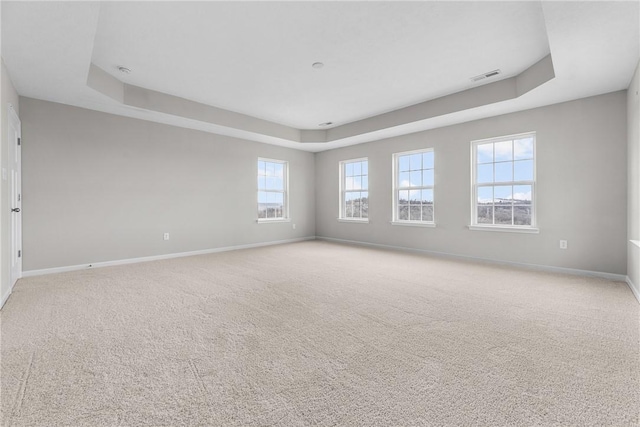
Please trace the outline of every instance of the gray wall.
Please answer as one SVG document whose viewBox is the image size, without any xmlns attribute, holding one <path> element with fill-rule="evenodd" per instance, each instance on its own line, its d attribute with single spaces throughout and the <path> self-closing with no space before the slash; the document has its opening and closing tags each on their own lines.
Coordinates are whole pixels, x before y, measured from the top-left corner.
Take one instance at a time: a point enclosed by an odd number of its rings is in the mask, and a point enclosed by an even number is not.
<svg viewBox="0 0 640 427">
<path fill-rule="evenodd" d="M 379 141 L 324 152 L 316 154 L 316 232 L 318 236 L 412 248 L 489 259 L 621 274 L 627 274 L 627 163 L 626 92 L 613 93 Z M 524 234 L 469 230 L 470 214 L 470 140 L 520 133 L 528 131 L 537 131 L 537 217 L 540 234 Z M 436 228 L 391 226 L 392 186 L 391 165 L 393 153 L 428 147 L 435 148 L 436 170 L 435 192 Z M 369 157 L 370 224 L 338 223 L 338 161 L 359 157 Z M 568 250 L 559 249 L 559 239 L 568 239 Z"/>
<path fill-rule="evenodd" d="M 313 154 L 26 98 L 21 98 L 21 118 L 23 123 L 24 271 L 314 236 L 374 243 L 490 259 L 631 275 L 637 279 L 638 259 L 626 242 L 637 234 L 638 192 L 631 187 L 638 165 L 630 160 L 627 175 L 627 154 L 638 153 L 637 144 L 637 102 L 633 113 L 633 98 L 624 91 L 325 152 Z M 539 234 L 502 233 L 468 230 L 470 203 L 470 140 L 536 130 L 537 134 L 537 201 Z M 431 147 L 436 151 L 436 228 L 391 226 L 391 155 L 395 152 Z M 255 162 L 258 156 L 290 161 L 291 223 L 259 224 L 255 222 Z M 338 223 L 338 161 L 366 156 L 370 159 L 370 224 Z M 568 250 L 558 249 L 559 238 L 569 240 Z M 162 241 L 163 232 L 171 232 L 170 241 Z M 627 101 L 631 104 L 627 126 Z"/>
<path fill-rule="evenodd" d="M 4 301 L 10 292 L 9 275 L 10 258 L 9 249 L 10 236 L 9 193 L 9 181 L 0 178 L 0 283 L 0 301 Z M 8 104 L 12 104 L 16 112 L 20 113 L 18 95 L 12 83 L 5 66 L 4 61 L 1 61 L 0 68 L 0 78 L 1 82 L 0 93 L 0 102 L 1 106 L 0 111 L 1 117 L 0 158 L 1 168 L 8 169 L 8 150 L 9 146 L 8 135 Z"/>
<path fill-rule="evenodd" d="M 640 241 L 640 98 L 639 94 L 640 86 L 640 62 L 637 68 L 632 81 L 627 92 L 627 117 L 628 139 L 628 238 L 630 240 Z M 638 295 L 640 295 L 640 247 L 628 241 L 628 275 Z"/>
<path fill-rule="evenodd" d="M 21 98 L 21 115 L 23 132 L 23 227 L 24 271 L 183 252 L 315 236 L 314 176 L 314 155 L 310 153 L 103 113 L 29 98 Z M 256 224 L 257 157 L 265 157 L 289 161 L 290 173 L 291 223 Z M 162 241 L 163 232 L 170 232 L 170 240 Z"/>
</svg>

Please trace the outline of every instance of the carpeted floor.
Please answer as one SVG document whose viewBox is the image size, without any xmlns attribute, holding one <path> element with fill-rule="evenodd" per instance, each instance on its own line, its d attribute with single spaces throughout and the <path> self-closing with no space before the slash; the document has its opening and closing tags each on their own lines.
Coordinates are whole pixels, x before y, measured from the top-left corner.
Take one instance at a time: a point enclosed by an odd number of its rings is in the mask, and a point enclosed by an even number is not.
<svg viewBox="0 0 640 427">
<path fill-rule="evenodd" d="M 29 278 L 19 281 L 2 312 L 1 376 L 2 426 L 169 426 L 192 425 L 223 426 L 413 426 L 454 425 L 467 426 L 572 425 L 626 426 L 639 424 L 640 394 L 640 307 L 626 284 L 591 278 L 535 272 L 313 241 L 293 244 Z"/>
</svg>

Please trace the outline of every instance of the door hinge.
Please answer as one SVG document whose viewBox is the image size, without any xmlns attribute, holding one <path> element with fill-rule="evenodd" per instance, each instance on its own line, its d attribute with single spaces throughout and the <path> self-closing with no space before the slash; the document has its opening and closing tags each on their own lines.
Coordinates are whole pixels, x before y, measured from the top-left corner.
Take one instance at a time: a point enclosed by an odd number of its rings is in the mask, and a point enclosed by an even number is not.
<svg viewBox="0 0 640 427">
<path fill-rule="evenodd" d="M 18 252 L 18 256 L 20 259 L 21 255 L 21 250 L 19 250 Z"/>
<path fill-rule="evenodd" d="M 19 136 L 18 141 L 18 146 L 22 145 L 21 144 L 21 139 Z"/>
<path fill-rule="evenodd" d="M 21 194 L 18 194 L 18 202 L 22 201 L 21 200 Z"/>
</svg>

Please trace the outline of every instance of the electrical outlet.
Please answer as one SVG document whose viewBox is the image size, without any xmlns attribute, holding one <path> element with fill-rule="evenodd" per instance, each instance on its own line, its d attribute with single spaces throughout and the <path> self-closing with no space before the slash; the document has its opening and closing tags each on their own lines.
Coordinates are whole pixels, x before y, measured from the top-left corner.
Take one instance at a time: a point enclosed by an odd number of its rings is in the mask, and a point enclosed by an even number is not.
<svg viewBox="0 0 640 427">
<path fill-rule="evenodd" d="M 568 241 L 566 240 L 561 240 L 560 239 L 559 244 L 560 249 L 567 249 L 568 245 Z"/>
<path fill-rule="evenodd" d="M 163 240 L 169 240 L 170 236 L 169 233 L 164 233 L 163 238 Z"/>
<path fill-rule="evenodd" d="M 294 229 L 296 229 L 296 225 L 294 222 L 292 225 L 293 230 Z"/>
</svg>

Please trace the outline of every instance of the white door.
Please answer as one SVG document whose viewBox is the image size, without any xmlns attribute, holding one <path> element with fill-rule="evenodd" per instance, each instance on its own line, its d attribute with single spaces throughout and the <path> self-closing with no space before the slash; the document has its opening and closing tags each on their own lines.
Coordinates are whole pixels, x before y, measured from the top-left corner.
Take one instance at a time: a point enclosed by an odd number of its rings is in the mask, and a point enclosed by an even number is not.
<svg viewBox="0 0 640 427">
<path fill-rule="evenodd" d="M 10 258 L 10 287 L 12 288 L 15 283 L 22 275 L 22 232 L 21 221 L 22 217 L 21 208 L 21 124 L 17 114 L 12 105 L 9 105 L 8 129 L 9 135 L 9 154 L 8 158 L 9 190 L 10 226 L 10 246 L 9 250 Z"/>
</svg>

